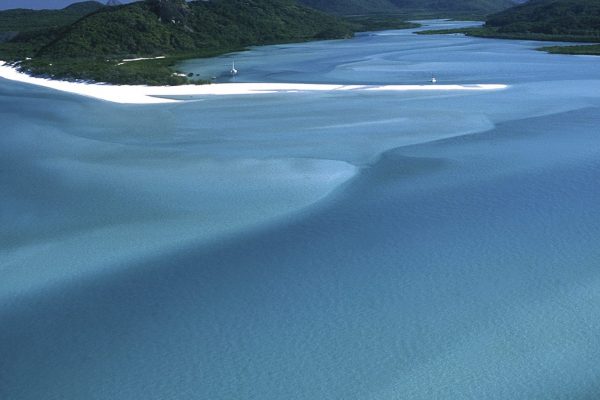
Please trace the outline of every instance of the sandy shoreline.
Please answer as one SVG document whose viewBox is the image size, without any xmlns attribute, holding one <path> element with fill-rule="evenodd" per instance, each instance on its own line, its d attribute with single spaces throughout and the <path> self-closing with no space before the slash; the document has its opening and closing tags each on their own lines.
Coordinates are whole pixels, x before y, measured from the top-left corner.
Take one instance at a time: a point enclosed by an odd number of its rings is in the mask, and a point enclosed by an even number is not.
<svg viewBox="0 0 600 400">
<path fill-rule="evenodd" d="M 0 78 L 44 87 L 79 95 L 122 104 L 152 104 L 181 102 L 187 100 L 163 98 L 170 96 L 204 96 L 282 93 L 335 91 L 480 91 L 505 89 L 508 85 L 500 84 L 492 84 L 448 85 L 438 84 L 416 85 L 350 85 L 328 84 L 278 83 L 227 83 L 200 85 L 162 86 L 118 85 L 62 81 L 29 76 L 0 60 Z"/>
</svg>

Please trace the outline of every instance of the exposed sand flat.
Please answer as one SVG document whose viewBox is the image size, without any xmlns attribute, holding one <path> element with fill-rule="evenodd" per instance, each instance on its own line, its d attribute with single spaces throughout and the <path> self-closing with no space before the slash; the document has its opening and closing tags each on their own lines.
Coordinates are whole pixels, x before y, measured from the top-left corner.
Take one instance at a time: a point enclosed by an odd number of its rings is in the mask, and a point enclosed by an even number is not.
<svg viewBox="0 0 600 400">
<path fill-rule="evenodd" d="M 149 57 L 144 57 L 128 59 L 123 59 L 122 62 L 129 62 L 146 60 L 150 60 L 163 59 L 167 57 L 165 56 L 156 56 L 158 57 L 153 57 L 147 58 Z"/>
<path fill-rule="evenodd" d="M 0 60 L 0 77 L 6 79 L 35 85 L 112 102 L 127 104 L 144 104 L 173 103 L 187 100 L 163 98 L 170 96 L 192 96 L 235 95 L 329 91 L 475 91 L 504 89 L 508 85 L 500 84 L 492 84 L 448 85 L 438 84 L 416 85 L 350 85 L 328 84 L 280 83 L 230 83 L 199 85 L 161 86 L 142 86 L 99 84 L 53 80 L 29 76 Z"/>
<path fill-rule="evenodd" d="M 163 59 L 167 57 L 165 56 L 160 56 L 156 57 L 152 57 L 150 58 L 145 57 L 128 59 L 124 59 L 119 63 L 116 65 L 122 65 L 128 62 L 142 61 L 145 60 L 152 60 Z"/>
</svg>

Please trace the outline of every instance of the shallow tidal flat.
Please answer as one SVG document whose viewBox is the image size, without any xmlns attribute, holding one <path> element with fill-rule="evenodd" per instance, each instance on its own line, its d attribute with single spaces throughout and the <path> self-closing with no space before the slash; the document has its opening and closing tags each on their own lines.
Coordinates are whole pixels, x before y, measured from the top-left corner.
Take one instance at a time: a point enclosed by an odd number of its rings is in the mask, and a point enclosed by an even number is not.
<svg viewBox="0 0 600 400">
<path fill-rule="evenodd" d="M 594 398 L 600 395 L 600 193 L 600 58 L 551 55 L 536 51 L 537 43 L 448 36 L 417 36 L 408 31 L 385 31 L 346 40 L 262 47 L 231 56 L 182 64 L 186 71 L 219 75 L 235 58 L 239 82 L 281 82 L 374 85 L 423 84 L 435 74 L 440 84 L 507 84 L 505 90 L 468 92 L 326 92 L 214 97 L 189 102 L 155 105 L 113 104 L 0 79 L 0 398 L 15 399 L 411 399 L 555 399 Z M 432 27 L 442 29 L 455 24 L 438 21 Z"/>
</svg>

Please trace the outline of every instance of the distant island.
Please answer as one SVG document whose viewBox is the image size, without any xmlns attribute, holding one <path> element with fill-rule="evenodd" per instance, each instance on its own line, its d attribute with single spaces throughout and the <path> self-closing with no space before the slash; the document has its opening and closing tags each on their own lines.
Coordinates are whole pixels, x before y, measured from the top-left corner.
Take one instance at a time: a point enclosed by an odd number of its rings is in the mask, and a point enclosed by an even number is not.
<svg viewBox="0 0 600 400">
<path fill-rule="evenodd" d="M 477 28 L 423 31 L 419 34 L 442 34 L 463 33 L 470 36 L 497 38 L 550 41 L 583 42 L 597 43 L 592 45 L 552 46 L 539 48 L 552 53 L 600 55 L 600 30 L 600 0 L 532 0 L 524 4 L 491 15 L 487 18 L 484 26 Z"/>
</svg>

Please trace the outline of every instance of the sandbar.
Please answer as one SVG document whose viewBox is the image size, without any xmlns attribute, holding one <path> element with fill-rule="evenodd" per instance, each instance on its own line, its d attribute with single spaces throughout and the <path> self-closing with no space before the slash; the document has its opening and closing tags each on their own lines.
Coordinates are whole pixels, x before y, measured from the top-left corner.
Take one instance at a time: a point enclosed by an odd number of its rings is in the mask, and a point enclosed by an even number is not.
<svg viewBox="0 0 600 400">
<path fill-rule="evenodd" d="M 193 100 L 197 100 L 198 96 L 212 96 L 311 92 L 358 91 L 479 91 L 500 90 L 508 87 L 504 84 L 470 84 L 466 85 L 452 84 L 389 85 L 354 85 L 332 84 L 282 83 L 219 83 L 200 85 L 161 86 L 127 85 L 117 85 L 76 81 L 64 81 L 31 76 L 0 60 L 0 78 L 44 87 L 79 95 L 116 103 L 127 104 L 149 104 L 172 103 Z M 190 99 L 173 99 L 168 96 L 190 96 Z"/>
</svg>

